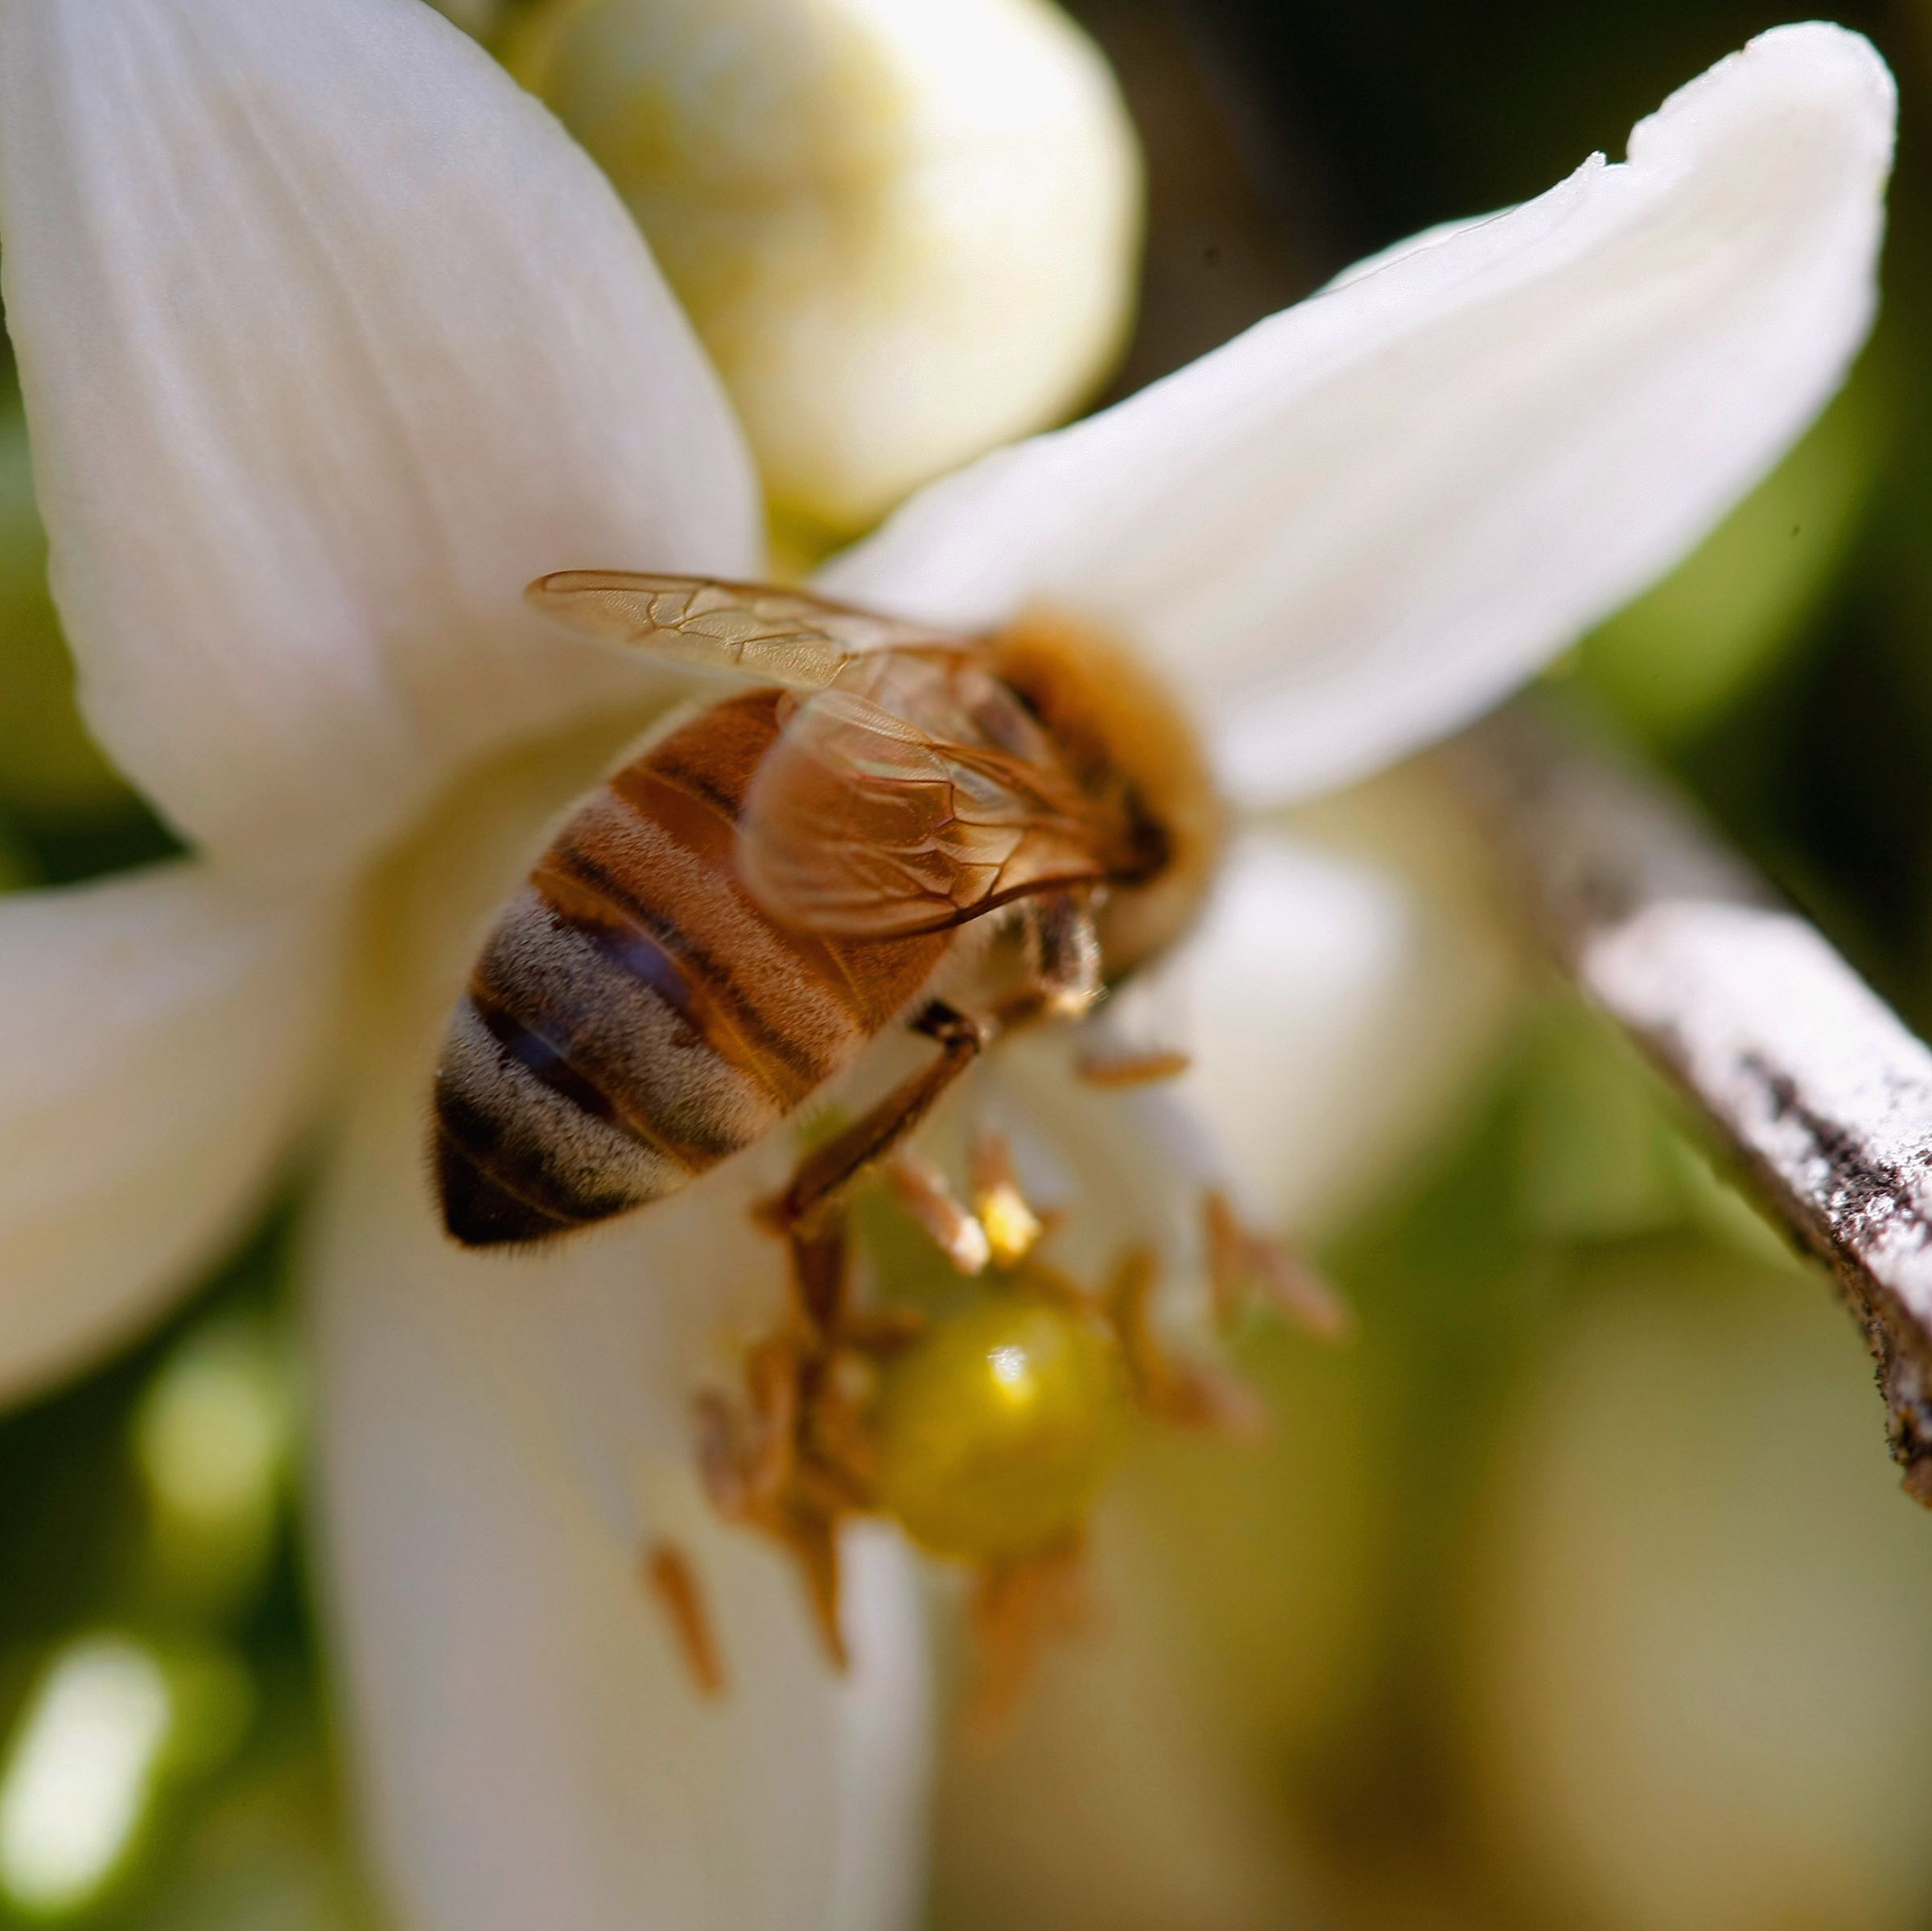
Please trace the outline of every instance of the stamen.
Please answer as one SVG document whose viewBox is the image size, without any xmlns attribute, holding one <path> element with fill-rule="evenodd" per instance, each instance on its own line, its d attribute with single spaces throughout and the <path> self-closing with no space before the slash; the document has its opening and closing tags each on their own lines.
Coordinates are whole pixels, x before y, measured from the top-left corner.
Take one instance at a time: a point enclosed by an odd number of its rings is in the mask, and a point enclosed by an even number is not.
<svg viewBox="0 0 1932 1931">
<path fill-rule="evenodd" d="M 842 1675 L 849 1671 L 850 1658 L 840 1621 L 840 1579 L 836 1517 L 801 1509 L 779 1534 L 801 1563 L 814 1619 L 830 1664 Z"/>
<path fill-rule="evenodd" d="M 989 1244 L 992 1261 L 1003 1270 L 1011 1270 L 1027 1258 L 1047 1231 L 1044 1221 L 1033 1212 L 1023 1194 L 1007 1143 L 998 1136 L 983 1135 L 975 1140 L 970 1155 L 974 1207 Z"/>
<path fill-rule="evenodd" d="M 753 1444 L 744 1465 L 747 1502 L 752 1509 L 768 1505 L 783 1492 L 791 1477 L 796 1457 L 796 1437 L 804 1398 L 804 1365 L 798 1350 L 787 1337 L 777 1336 L 752 1348 L 746 1366 L 752 1406 Z"/>
<path fill-rule="evenodd" d="M 712 1624 L 689 1558 L 674 1544 L 661 1541 L 653 1545 L 645 1556 L 645 1575 L 649 1587 L 663 1609 L 699 1694 L 715 1698 L 726 1690 L 725 1674 Z"/>
<path fill-rule="evenodd" d="M 1303 1329 L 1330 1342 L 1345 1339 L 1353 1332 L 1353 1314 L 1335 1288 L 1303 1257 L 1282 1242 L 1255 1233 L 1242 1223 L 1225 1194 L 1212 1189 L 1203 1196 L 1202 1208 L 1209 1278 L 1217 1320 L 1224 1329 L 1230 1326 L 1256 1291 L 1277 1311 Z"/>
<path fill-rule="evenodd" d="M 978 1669 L 964 1715 L 963 1738 L 972 1748 L 987 1748 L 1006 1731 L 1033 1674 L 1041 1649 L 1051 1642 L 1081 1634 L 1094 1620 L 1083 1543 L 1079 1538 L 1035 1558 L 982 1570 L 970 1600 L 969 1613 L 978 1657 Z"/>
<path fill-rule="evenodd" d="M 838 1195 L 789 1230 L 797 1292 L 792 1315 L 745 1353 L 744 1394 L 735 1405 L 713 1395 L 700 1404 L 698 1455 L 706 1486 L 720 1511 L 780 1543 L 797 1564 L 826 1655 L 842 1671 L 838 1532 L 852 1517 L 884 1516 L 929 1554 L 966 1564 L 977 1580 L 973 1608 L 983 1674 L 967 1721 L 982 1740 L 1005 1720 L 1021 1693 L 1040 1646 L 1082 1620 L 1080 1546 L 1100 1488 L 1120 1455 L 1135 1410 L 1176 1425 L 1246 1437 L 1264 1432 L 1267 1417 L 1258 1396 L 1231 1373 L 1172 1344 L 1156 1322 L 1157 1262 L 1151 1250 L 1130 1251 L 1099 1292 L 1040 1258 L 1052 1219 L 1028 1204 L 1005 1140 L 982 1134 L 969 1149 L 971 1212 L 954 1196 L 943 1174 L 901 1146 L 879 1163 L 897 1204 L 970 1280 L 949 1283 L 874 1228 L 856 1273 L 853 1208 Z M 1341 1304 L 1289 1251 L 1244 1228 L 1225 1196 L 1209 1193 L 1201 1203 L 1216 1309 L 1225 1324 L 1258 1294 L 1328 1333 L 1346 1322 Z M 651 1580 L 680 1626 L 699 1627 L 694 1598 L 676 1567 L 654 1555 Z M 922 1282 L 930 1300 L 896 1299 Z"/>
<path fill-rule="evenodd" d="M 960 1274 L 970 1276 L 980 1274 L 994 1255 L 987 1229 L 955 1197 L 944 1176 L 928 1162 L 911 1152 L 900 1151 L 885 1165 L 885 1175 L 895 1194 Z"/>
<path fill-rule="evenodd" d="M 696 1448 L 699 1478 L 715 1509 L 727 1519 L 743 1521 L 749 1517 L 749 1504 L 735 1418 L 726 1400 L 714 1390 L 702 1391 L 697 1400 Z"/>
<path fill-rule="evenodd" d="M 1254 1245 L 1254 1262 L 1267 1299 L 1283 1315 L 1320 1339 L 1337 1342 L 1350 1337 L 1354 1329 L 1354 1313 L 1334 1287 L 1300 1253 L 1279 1242 L 1256 1236 Z"/>
<path fill-rule="evenodd" d="M 1185 1073 L 1192 1064 L 1191 1055 L 1175 1048 L 1115 1056 L 1086 1053 L 1075 1060 L 1076 1074 L 1085 1083 L 1105 1090 L 1122 1089 L 1173 1079 Z"/>
<path fill-rule="evenodd" d="M 1267 1433 L 1269 1416 L 1259 1396 L 1234 1373 L 1183 1357 L 1170 1348 L 1155 1330 L 1151 1306 L 1158 1278 L 1153 1256 L 1143 1249 L 1127 1254 L 1117 1270 L 1106 1297 L 1106 1311 L 1119 1340 L 1142 1407 L 1173 1425 L 1222 1433 L 1251 1441 Z"/>
</svg>

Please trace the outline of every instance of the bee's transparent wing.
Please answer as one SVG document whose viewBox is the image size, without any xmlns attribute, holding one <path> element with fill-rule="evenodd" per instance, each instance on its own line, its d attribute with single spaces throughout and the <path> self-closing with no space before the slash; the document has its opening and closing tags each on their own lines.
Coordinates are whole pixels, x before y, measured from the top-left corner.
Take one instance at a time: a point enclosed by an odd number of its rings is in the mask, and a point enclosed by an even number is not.
<svg viewBox="0 0 1932 1931">
<path fill-rule="evenodd" d="M 736 675 L 756 682 L 813 691 L 830 685 L 855 658 L 885 648 L 938 644 L 954 640 L 793 589 L 718 579 L 608 570 L 567 570 L 546 575 L 529 586 L 525 597 L 544 614 L 579 634 L 641 653 L 684 669 Z"/>
<path fill-rule="evenodd" d="M 1118 863 L 1124 832 L 1073 784 L 1037 726 L 1004 689 L 957 657 L 887 653 L 861 667 L 853 681 L 867 688 L 825 690 L 801 700 L 755 775 L 739 825 L 739 866 L 747 887 L 774 918 L 830 933 L 880 938 L 944 930 L 1027 895 L 1061 884 L 1102 881 Z"/>
</svg>

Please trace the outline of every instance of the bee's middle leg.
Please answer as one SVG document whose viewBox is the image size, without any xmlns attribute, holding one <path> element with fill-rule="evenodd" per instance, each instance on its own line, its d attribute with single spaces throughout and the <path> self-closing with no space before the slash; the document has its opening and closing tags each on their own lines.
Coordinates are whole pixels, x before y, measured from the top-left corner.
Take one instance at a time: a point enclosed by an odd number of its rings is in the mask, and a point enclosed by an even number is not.
<svg viewBox="0 0 1932 1931">
<path fill-rule="evenodd" d="M 1077 1017 L 1086 1011 L 1102 990 L 1101 961 L 1090 893 L 1077 889 L 1043 893 L 1024 907 L 1024 933 L 1030 968 L 1027 986 L 999 1004 L 990 1018 L 974 1018 L 939 1001 L 930 1002 L 911 1022 L 912 1030 L 933 1040 L 941 1048 L 938 1058 L 901 1082 L 843 1131 L 805 1157 L 785 1192 L 761 1209 L 762 1218 L 788 1236 L 814 1230 L 820 1217 L 847 1186 L 888 1155 L 923 1121 L 937 1100 L 1002 1031 L 1040 1019 Z"/>
</svg>

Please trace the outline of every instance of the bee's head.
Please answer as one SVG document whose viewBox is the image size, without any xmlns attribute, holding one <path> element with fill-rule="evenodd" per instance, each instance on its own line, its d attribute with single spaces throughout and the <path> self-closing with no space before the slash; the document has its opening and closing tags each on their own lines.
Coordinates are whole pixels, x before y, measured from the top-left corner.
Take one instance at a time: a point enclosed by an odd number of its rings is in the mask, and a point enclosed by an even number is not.
<svg viewBox="0 0 1932 1931">
<path fill-rule="evenodd" d="M 1117 792 L 1131 819 L 1139 857 L 1135 873 L 1112 888 L 1099 921 L 1104 969 L 1110 983 L 1123 978 L 1184 936 L 1201 910 L 1224 842 L 1228 817 L 1183 694 L 1159 676 L 1138 653 L 1093 626 L 1057 612 L 1033 610 L 990 640 L 990 667 L 1027 702 L 1081 782 L 1096 792 Z"/>
</svg>

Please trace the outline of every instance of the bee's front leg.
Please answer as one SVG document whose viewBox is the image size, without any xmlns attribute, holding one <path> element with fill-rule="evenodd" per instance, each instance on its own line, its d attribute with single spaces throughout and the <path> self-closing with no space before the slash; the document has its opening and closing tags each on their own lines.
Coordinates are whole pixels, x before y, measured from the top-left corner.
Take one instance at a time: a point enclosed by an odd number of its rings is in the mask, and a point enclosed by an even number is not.
<svg viewBox="0 0 1932 1931">
<path fill-rule="evenodd" d="M 1102 990 L 1102 966 L 1092 891 L 1081 887 L 1044 892 L 1022 904 L 1020 925 L 1027 953 L 1029 981 L 1023 990 L 1002 1003 L 997 1015 L 1003 1028 L 1041 1019 L 1076 1019 L 1085 1015 Z"/>
</svg>

